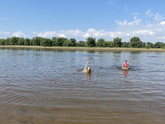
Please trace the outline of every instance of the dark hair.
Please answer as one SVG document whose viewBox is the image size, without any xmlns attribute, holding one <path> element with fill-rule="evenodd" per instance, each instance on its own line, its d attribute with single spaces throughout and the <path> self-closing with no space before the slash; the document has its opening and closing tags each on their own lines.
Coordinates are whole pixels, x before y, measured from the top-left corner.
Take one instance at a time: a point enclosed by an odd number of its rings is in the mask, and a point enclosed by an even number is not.
<svg viewBox="0 0 165 124">
<path fill-rule="evenodd" d="M 123 60 L 126 61 L 127 63 L 127 60 Z"/>
</svg>

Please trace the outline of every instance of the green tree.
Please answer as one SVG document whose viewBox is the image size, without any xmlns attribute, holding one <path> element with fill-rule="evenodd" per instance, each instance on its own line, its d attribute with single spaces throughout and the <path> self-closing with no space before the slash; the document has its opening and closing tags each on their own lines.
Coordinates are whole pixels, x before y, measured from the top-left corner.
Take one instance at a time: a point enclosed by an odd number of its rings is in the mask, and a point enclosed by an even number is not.
<svg viewBox="0 0 165 124">
<path fill-rule="evenodd" d="M 40 43 L 43 38 L 41 37 L 34 37 L 32 40 L 32 45 L 36 46 L 40 46 Z"/>
<path fill-rule="evenodd" d="M 95 38 L 89 37 L 87 39 L 86 45 L 89 47 L 95 47 L 96 45 L 96 43 Z"/>
<path fill-rule="evenodd" d="M 31 45 L 31 39 L 27 38 L 24 40 L 24 45 Z"/>
<path fill-rule="evenodd" d="M 98 39 L 96 43 L 96 46 L 99 47 L 105 47 L 106 45 L 105 44 L 105 40 L 101 38 L 102 39 Z"/>
<path fill-rule="evenodd" d="M 47 38 L 42 38 L 40 42 L 41 47 L 42 46 L 46 46 L 44 47 L 48 46 L 50 46 L 48 47 L 52 46 L 52 40 Z"/>
<path fill-rule="evenodd" d="M 117 47 L 121 47 L 122 43 L 122 41 L 121 43 L 122 39 L 117 37 L 118 38 L 114 38 L 113 43 L 114 41 L 114 46 Z"/>
<path fill-rule="evenodd" d="M 56 43 L 55 46 L 63 46 L 63 43 L 67 40 L 69 39 L 66 38 L 60 37 L 56 39 Z"/>
<path fill-rule="evenodd" d="M 19 38 L 18 41 L 18 45 L 24 45 L 24 40 L 25 42 L 24 38 Z"/>
<path fill-rule="evenodd" d="M 105 41 L 103 44 L 104 47 L 110 47 L 108 45 L 108 41 Z"/>
<path fill-rule="evenodd" d="M 20 38 L 16 37 L 12 37 L 10 40 L 10 45 L 18 45 L 18 39 Z"/>
<path fill-rule="evenodd" d="M 154 47 L 153 43 L 149 42 L 147 42 L 147 45 L 149 48 L 153 48 Z"/>
<path fill-rule="evenodd" d="M 146 45 L 145 48 L 147 49 L 152 48 L 148 45 Z"/>
<path fill-rule="evenodd" d="M 107 46 L 108 47 L 114 47 L 114 42 L 112 41 L 108 41 L 106 42 Z"/>
<path fill-rule="evenodd" d="M 139 37 L 132 37 L 130 40 L 130 47 L 136 48 L 140 48 L 145 47 L 145 43 L 142 42 Z"/>
<path fill-rule="evenodd" d="M 10 39 L 12 38 L 7 38 L 5 41 L 5 45 L 10 45 Z"/>
<path fill-rule="evenodd" d="M 72 46 L 76 46 L 76 39 L 72 38 L 70 40 Z"/>
<path fill-rule="evenodd" d="M 157 42 L 154 44 L 154 48 L 163 48 L 165 45 L 163 42 Z"/>
<path fill-rule="evenodd" d="M 5 39 L 0 39 L 0 45 L 5 45 Z"/>
<path fill-rule="evenodd" d="M 129 47 L 129 42 L 123 42 L 121 46 L 122 47 L 130 48 Z"/>
<path fill-rule="evenodd" d="M 73 44 L 70 40 L 65 40 L 63 44 L 63 46 L 69 47 L 74 45 Z"/>
<path fill-rule="evenodd" d="M 77 46 L 81 47 L 85 47 L 86 42 L 84 41 L 79 41 L 77 45 Z"/>
<path fill-rule="evenodd" d="M 57 38 L 59 37 L 52 37 L 52 46 L 56 46 L 57 45 L 56 41 L 57 43 Z"/>
</svg>

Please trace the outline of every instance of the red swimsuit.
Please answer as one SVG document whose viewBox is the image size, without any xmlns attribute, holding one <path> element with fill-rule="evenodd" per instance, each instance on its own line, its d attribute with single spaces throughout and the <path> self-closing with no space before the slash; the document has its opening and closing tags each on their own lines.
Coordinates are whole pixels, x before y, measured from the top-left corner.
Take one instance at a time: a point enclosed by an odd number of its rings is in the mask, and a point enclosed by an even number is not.
<svg viewBox="0 0 165 124">
<path fill-rule="evenodd" d="M 123 67 L 127 67 L 128 66 L 128 62 L 126 65 L 124 62 Z"/>
</svg>

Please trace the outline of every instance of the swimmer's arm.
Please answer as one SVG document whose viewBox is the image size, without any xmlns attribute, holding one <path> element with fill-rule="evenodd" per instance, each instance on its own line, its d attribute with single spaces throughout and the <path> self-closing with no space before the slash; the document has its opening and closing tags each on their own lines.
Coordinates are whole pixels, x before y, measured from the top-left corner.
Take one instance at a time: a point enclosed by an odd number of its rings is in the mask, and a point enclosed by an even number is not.
<svg viewBox="0 0 165 124">
<path fill-rule="evenodd" d="M 123 68 L 123 66 L 124 68 L 123 63 L 121 67 Z"/>
<path fill-rule="evenodd" d="M 127 67 L 128 69 L 129 67 L 129 63 Z"/>
<path fill-rule="evenodd" d="M 87 70 L 87 64 L 84 68 L 84 70 Z"/>
<path fill-rule="evenodd" d="M 87 64 L 82 71 L 82 72 L 86 73 L 87 71 Z"/>
</svg>

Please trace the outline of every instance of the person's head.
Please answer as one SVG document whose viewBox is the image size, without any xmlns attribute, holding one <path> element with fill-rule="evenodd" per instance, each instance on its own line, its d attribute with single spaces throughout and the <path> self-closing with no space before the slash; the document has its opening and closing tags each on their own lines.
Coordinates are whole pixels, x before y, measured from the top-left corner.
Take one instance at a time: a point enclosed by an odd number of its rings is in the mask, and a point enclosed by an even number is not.
<svg viewBox="0 0 165 124">
<path fill-rule="evenodd" d="M 125 60 L 124 63 L 127 63 L 127 60 Z"/>
<path fill-rule="evenodd" d="M 88 67 L 87 70 L 89 73 L 91 71 L 91 67 Z"/>
</svg>

